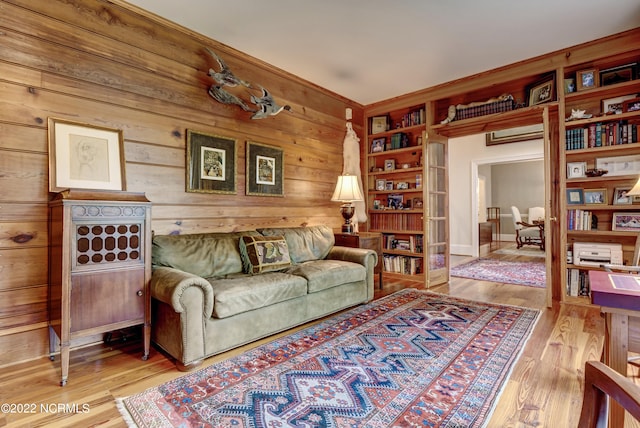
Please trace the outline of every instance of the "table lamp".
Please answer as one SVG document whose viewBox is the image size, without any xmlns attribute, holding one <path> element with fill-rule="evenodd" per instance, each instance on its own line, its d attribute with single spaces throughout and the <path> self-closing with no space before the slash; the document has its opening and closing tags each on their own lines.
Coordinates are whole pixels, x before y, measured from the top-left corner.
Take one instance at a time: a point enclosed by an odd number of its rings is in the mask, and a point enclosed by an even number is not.
<svg viewBox="0 0 640 428">
<path fill-rule="evenodd" d="M 640 194 L 640 176 L 637 181 L 630 191 L 629 189 L 629 191 L 626 194 L 626 196 L 639 196 Z"/>
<path fill-rule="evenodd" d="M 335 190 L 331 199 L 333 201 L 339 201 L 344 203 L 341 206 L 341 214 L 345 221 L 342 227 L 342 233 L 353 233 L 353 227 L 351 223 L 351 219 L 355 212 L 355 207 L 352 202 L 356 201 L 360 201 L 364 199 L 358 183 L 357 176 L 346 174 L 338 177 L 338 179 Z"/>
</svg>

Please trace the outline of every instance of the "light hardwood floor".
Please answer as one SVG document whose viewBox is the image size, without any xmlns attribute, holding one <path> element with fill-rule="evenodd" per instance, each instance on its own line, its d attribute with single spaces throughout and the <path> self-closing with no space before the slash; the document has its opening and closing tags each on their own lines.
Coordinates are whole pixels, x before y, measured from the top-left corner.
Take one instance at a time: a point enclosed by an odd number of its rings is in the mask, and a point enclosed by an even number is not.
<svg viewBox="0 0 640 428">
<path fill-rule="evenodd" d="M 569 428 L 577 426 L 582 400 L 583 367 L 586 360 L 599 359 L 602 350 L 604 323 L 597 309 L 579 306 L 559 305 L 547 310 L 545 306 L 545 291 L 537 288 L 453 278 L 448 285 L 437 287 L 431 290 L 463 298 L 536 308 L 543 311 L 531 338 L 513 370 L 489 423 L 489 427 L 530 427 Z M 142 345 L 140 339 L 135 339 L 96 345 L 72 351 L 69 381 L 65 387 L 58 386 L 60 373 L 59 358 L 53 363 L 47 357 L 0 369 L 0 403 L 12 405 L 17 413 L 0 412 L 0 426 L 57 427 L 126 427 L 115 405 L 115 398 L 127 396 L 183 375 L 175 370 L 173 363 L 154 348 L 148 361 L 141 361 Z M 388 281 L 376 294 L 376 298 L 406 287 L 415 287 L 420 284 Z M 263 341 L 205 360 L 205 366 L 229 357 L 264 342 Z M 629 375 L 638 381 L 638 367 L 630 366 Z M 515 256 L 498 256 L 492 253 L 487 256 L 516 260 L 528 260 Z M 628 416 L 626 426 L 640 427 Z M 468 258 L 453 257 L 453 264 L 464 261 Z"/>
</svg>

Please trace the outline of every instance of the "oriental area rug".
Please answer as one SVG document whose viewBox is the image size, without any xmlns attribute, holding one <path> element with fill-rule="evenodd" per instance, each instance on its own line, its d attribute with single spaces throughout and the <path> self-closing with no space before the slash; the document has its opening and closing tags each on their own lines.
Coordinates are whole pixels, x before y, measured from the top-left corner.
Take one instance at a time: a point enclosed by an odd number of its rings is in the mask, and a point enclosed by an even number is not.
<svg viewBox="0 0 640 428">
<path fill-rule="evenodd" d="M 545 263 L 540 261 L 530 262 L 519 262 L 509 261 L 487 258 L 478 258 L 468 262 L 452 267 L 450 271 L 451 276 L 478 280 L 538 287 L 544 288 L 546 285 L 546 276 Z"/>
<path fill-rule="evenodd" d="M 487 423 L 500 393 L 538 318 L 539 310 L 470 301 L 413 289 L 405 290 L 339 314 L 317 324 L 221 362 L 119 401 L 118 406 L 128 424 L 133 427 L 367 427 L 429 426 L 434 427 L 481 427 Z"/>
</svg>

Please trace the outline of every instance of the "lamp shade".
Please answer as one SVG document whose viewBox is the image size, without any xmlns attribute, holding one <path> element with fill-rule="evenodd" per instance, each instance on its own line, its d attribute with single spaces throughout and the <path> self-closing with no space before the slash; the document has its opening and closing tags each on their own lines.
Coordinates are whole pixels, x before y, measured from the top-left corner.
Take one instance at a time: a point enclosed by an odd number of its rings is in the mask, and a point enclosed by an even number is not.
<svg viewBox="0 0 640 428">
<path fill-rule="evenodd" d="M 335 190 L 331 199 L 333 201 L 340 201 L 344 202 L 361 201 L 364 199 L 358 183 L 357 176 L 353 175 L 340 175 L 338 179 Z"/>
<path fill-rule="evenodd" d="M 626 193 L 627 196 L 636 196 L 640 195 L 640 176 L 638 180 L 635 184 L 631 190 Z"/>
</svg>

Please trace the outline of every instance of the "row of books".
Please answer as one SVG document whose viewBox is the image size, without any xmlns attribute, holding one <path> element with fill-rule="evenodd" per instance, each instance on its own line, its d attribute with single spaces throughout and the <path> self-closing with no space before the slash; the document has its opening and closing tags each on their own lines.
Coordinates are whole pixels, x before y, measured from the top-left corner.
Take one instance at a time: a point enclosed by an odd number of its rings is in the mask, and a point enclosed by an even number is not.
<svg viewBox="0 0 640 428">
<path fill-rule="evenodd" d="M 578 209 L 573 209 L 568 211 L 567 216 L 567 230 L 592 230 L 593 218 L 593 214 L 591 211 Z"/>
<path fill-rule="evenodd" d="M 425 114 L 425 108 L 420 108 L 422 109 L 415 110 L 406 114 L 402 116 L 400 124 L 401 127 L 407 127 L 417 125 L 424 124 L 426 119 Z"/>
<path fill-rule="evenodd" d="M 567 282 L 566 291 L 567 295 L 576 297 L 577 296 L 589 296 L 590 292 L 590 287 L 589 283 L 588 270 L 584 270 L 572 268 L 567 269 Z"/>
<path fill-rule="evenodd" d="M 392 234 L 383 234 L 383 247 L 388 250 L 399 250 L 408 251 L 416 253 L 422 253 L 423 245 L 423 235 L 410 235 L 408 239 L 404 238 L 400 239 L 396 238 L 396 236 Z"/>
<path fill-rule="evenodd" d="M 397 230 L 418 231 L 422 231 L 423 221 L 421 213 L 404 213 L 400 210 L 396 210 L 393 214 L 383 214 L 371 213 L 370 217 L 371 229 L 376 230 Z"/>
<path fill-rule="evenodd" d="M 423 260 L 422 258 L 394 255 L 385 255 L 383 258 L 383 269 L 385 272 L 402 273 L 400 274 L 415 275 L 423 272 Z"/>
<path fill-rule="evenodd" d="M 388 146 L 385 146 L 385 151 L 391 150 L 408 147 L 409 145 L 409 136 L 403 132 L 398 132 L 400 133 L 395 133 L 390 136 L 390 142 Z"/>
<path fill-rule="evenodd" d="M 566 130 L 566 150 L 574 150 L 588 148 L 617 145 L 638 142 L 637 127 L 637 123 L 629 123 L 626 121 L 617 121 L 619 122 L 597 123 L 590 124 L 589 127 L 569 129 Z"/>
</svg>

